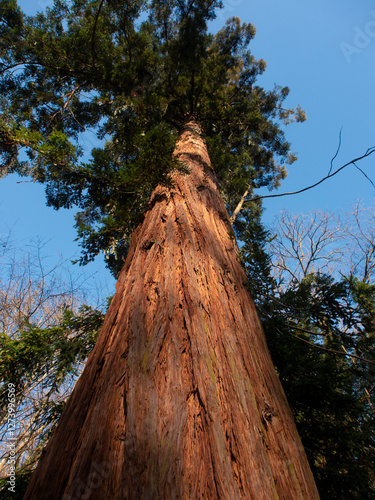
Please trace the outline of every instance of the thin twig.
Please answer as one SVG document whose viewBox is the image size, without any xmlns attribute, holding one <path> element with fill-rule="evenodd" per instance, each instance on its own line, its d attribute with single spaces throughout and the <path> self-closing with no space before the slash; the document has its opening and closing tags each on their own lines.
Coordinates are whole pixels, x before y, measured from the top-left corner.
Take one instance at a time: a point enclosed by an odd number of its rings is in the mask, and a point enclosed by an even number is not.
<svg viewBox="0 0 375 500">
<path fill-rule="evenodd" d="M 289 332 L 285 332 L 294 338 L 303 342 L 317 349 L 330 353 L 346 357 L 348 356 L 365 362 L 371 364 L 375 366 L 375 362 L 359 356 L 352 354 L 342 352 L 335 350 L 326 348 L 317 344 L 315 344 L 293 334 Z M 278 328 L 277 330 L 282 334 L 282 333 Z M 310 333 L 314 334 L 314 331 Z"/>
<path fill-rule="evenodd" d="M 355 162 L 353 162 L 354 166 L 363 174 L 372 185 L 375 189 L 375 185 L 374 183 L 361 168 L 357 166 Z"/>
<path fill-rule="evenodd" d="M 95 37 L 97 25 L 101 9 L 105 1 L 106 0 L 101 0 L 98 10 L 96 14 L 94 24 L 92 36 L 91 41 L 91 53 L 92 57 L 93 65 L 95 65 L 96 54 L 95 49 Z"/>
<path fill-rule="evenodd" d="M 65 110 L 69 104 L 73 97 L 76 92 L 80 89 L 80 85 L 79 84 L 68 94 L 67 99 L 62 108 L 55 112 L 51 117 L 48 123 L 48 126 L 50 126 L 55 117 L 59 114 L 62 116 Z M 76 120 L 74 115 L 71 111 L 71 113 L 76 122 L 83 128 L 81 124 Z"/>
<path fill-rule="evenodd" d="M 313 332 L 313 331 L 295 326 L 295 325 L 287 323 L 282 323 L 283 326 L 289 327 L 299 331 L 305 333 L 317 336 L 326 336 L 326 334 L 322 333 Z"/>
<path fill-rule="evenodd" d="M 328 173 L 328 175 L 330 175 L 333 168 L 333 163 L 337 156 L 340 150 L 341 146 L 342 126 L 339 133 L 339 143 L 335 154 L 331 160 L 331 164 L 330 169 Z"/>
</svg>

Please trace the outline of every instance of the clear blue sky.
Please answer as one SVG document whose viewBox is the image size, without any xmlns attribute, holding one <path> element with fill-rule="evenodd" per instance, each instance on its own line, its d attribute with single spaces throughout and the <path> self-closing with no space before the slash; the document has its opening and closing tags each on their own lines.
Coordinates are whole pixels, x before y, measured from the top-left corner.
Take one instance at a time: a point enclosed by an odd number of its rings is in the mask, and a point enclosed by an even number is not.
<svg viewBox="0 0 375 500">
<path fill-rule="evenodd" d="M 211 27 L 215 31 L 220 28 L 228 17 L 239 16 L 241 20 L 255 25 L 257 34 L 250 47 L 255 57 L 267 60 L 267 70 L 258 82 L 269 90 L 276 84 L 289 87 L 291 91 L 286 104 L 291 107 L 300 104 L 307 114 L 307 121 L 302 124 L 293 124 L 286 127 L 286 135 L 298 157 L 298 161 L 289 168 L 289 175 L 278 192 L 295 190 L 314 183 L 327 174 L 338 144 L 339 132 L 342 126 L 342 146 L 334 165 L 338 166 L 363 154 L 367 148 L 375 146 L 375 76 L 374 65 L 375 43 L 375 3 L 368 0 L 337 0 L 309 2 L 298 0 L 224 0 L 225 7 Z M 0 232 L 5 233 L 12 227 L 13 238 L 26 243 L 37 236 L 49 241 L 47 249 L 52 259 L 60 252 L 67 258 L 79 253 L 78 243 L 73 241 L 75 237 L 73 212 L 65 211 L 57 212 L 45 206 L 43 187 L 24 182 L 18 183 L 21 179 L 12 176 L 0 182 Z M 301 195 L 265 200 L 265 222 L 271 222 L 276 214 L 283 209 L 306 213 L 312 209 L 346 212 L 358 199 L 371 206 L 374 202 L 375 189 L 355 167 L 349 167 L 344 171 L 315 189 Z M 20 6 L 30 15 L 50 4 L 49 0 L 19 0 Z M 358 164 L 375 183 L 375 155 Z M 89 273 L 98 270 L 104 280 L 108 275 L 103 271 L 102 258 L 98 256 L 98 262 L 88 267 Z M 75 265 L 78 274 L 82 270 Z"/>
</svg>

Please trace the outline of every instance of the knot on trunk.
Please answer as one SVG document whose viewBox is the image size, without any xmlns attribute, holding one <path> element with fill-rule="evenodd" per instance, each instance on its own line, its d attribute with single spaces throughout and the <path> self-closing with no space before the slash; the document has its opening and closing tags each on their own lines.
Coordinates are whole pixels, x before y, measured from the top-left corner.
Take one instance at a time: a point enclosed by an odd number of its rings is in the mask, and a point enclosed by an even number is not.
<svg viewBox="0 0 375 500">
<path fill-rule="evenodd" d="M 273 408 L 269 405 L 266 403 L 264 408 L 261 412 L 261 418 L 263 423 L 267 428 L 268 423 L 271 423 L 273 419 L 273 418 L 277 416 L 277 413 L 274 408 Z"/>
</svg>

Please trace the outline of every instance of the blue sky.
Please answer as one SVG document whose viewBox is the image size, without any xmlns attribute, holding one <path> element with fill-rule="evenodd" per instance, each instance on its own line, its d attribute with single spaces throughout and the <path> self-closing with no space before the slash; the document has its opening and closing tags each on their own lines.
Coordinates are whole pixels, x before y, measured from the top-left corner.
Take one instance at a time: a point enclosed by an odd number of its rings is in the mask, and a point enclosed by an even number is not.
<svg viewBox="0 0 375 500">
<path fill-rule="evenodd" d="M 269 90 L 276 84 L 290 87 L 290 94 L 286 103 L 290 108 L 300 104 L 307 114 L 307 121 L 302 124 L 292 124 L 285 128 L 286 137 L 292 145 L 292 150 L 298 153 L 298 161 L 289 167 L 289 175 L 278 192 L 293 191 L 314 183 L 327 174 L 338 144 L 339 131 L 342 127 L 342 146 L 333 166 L 337 167 L 361 155 L 370 147 L 375 146 L 375 77 L 374 64 L 375 42 L 375 3 L 370 1 L 337 0 L 308 2 L 301 0 L 224 0 L 224 8 L 211 28 L 218 31 L 228 17 L 239 16 L 241 20 L 255 25 L 257 33 L 250 47 L 255 57 L 267 60 L 267 70 L 258 82 Z M 12 176 L 0 181 L 0 233 L 5 234 L 11 228 L 13 239 L 25 245 L 37 237 L 49 241 L 45 248 L 52 260 L 62 254 L 66 259 L 79 254 L 79 246 L 75 239 L 73 211 L 56 211 L 45 207 L 44 188 Z M 318 187 L 300 195 L 265 200 L 265 222 L 271 223 L 276 214 L 284 209 L 305 213 L 313 209 L 345 212 L 359 199 L 366 205 L 373 205 L 375 189 L 363 175 L 351 166 Z M 95 263 L 88 266 L 86 273 L 98 273 L 102 283 L 108 281 L 108 291 L 112 293 L 114 283 L 106 272 L 100 255 Z M 19 4 L 29 15 L 49 5 L 50 0 L 19 0 Z M 358 164 L 375 183 L 375 154 Z M 79 274 L 83 270 L 75 266 L 74 272 Z"/>
</svg>

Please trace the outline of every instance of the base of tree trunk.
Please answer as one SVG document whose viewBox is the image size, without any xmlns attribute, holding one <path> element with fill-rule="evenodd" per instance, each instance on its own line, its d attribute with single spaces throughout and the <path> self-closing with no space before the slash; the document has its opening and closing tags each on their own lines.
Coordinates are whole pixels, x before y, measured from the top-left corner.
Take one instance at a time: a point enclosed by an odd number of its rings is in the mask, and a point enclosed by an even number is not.
<svg viewBox="0 0 375 500">
<path fill-rule="evenodd" d="M 97 343 L 64 411 L 58 426 L 48 445 L 31 480 L 25 499 L 164 499 L 286 499 L 319 499 L 316 487 L 287 402 L 271 361 L 255 308 L 246 286 L 246 275 L 239 259 L 238 249 L 231 235 L 231 226 L 212 171 L 205 144 L 195 124 L 189 123 L 182 134 L 175 153 L 192 171 L 188 175 L 174 174 L 174 188 L 158 187 L 153 193 L 144 220 L 133 236 L 131 247 Z"/>
</svg>

